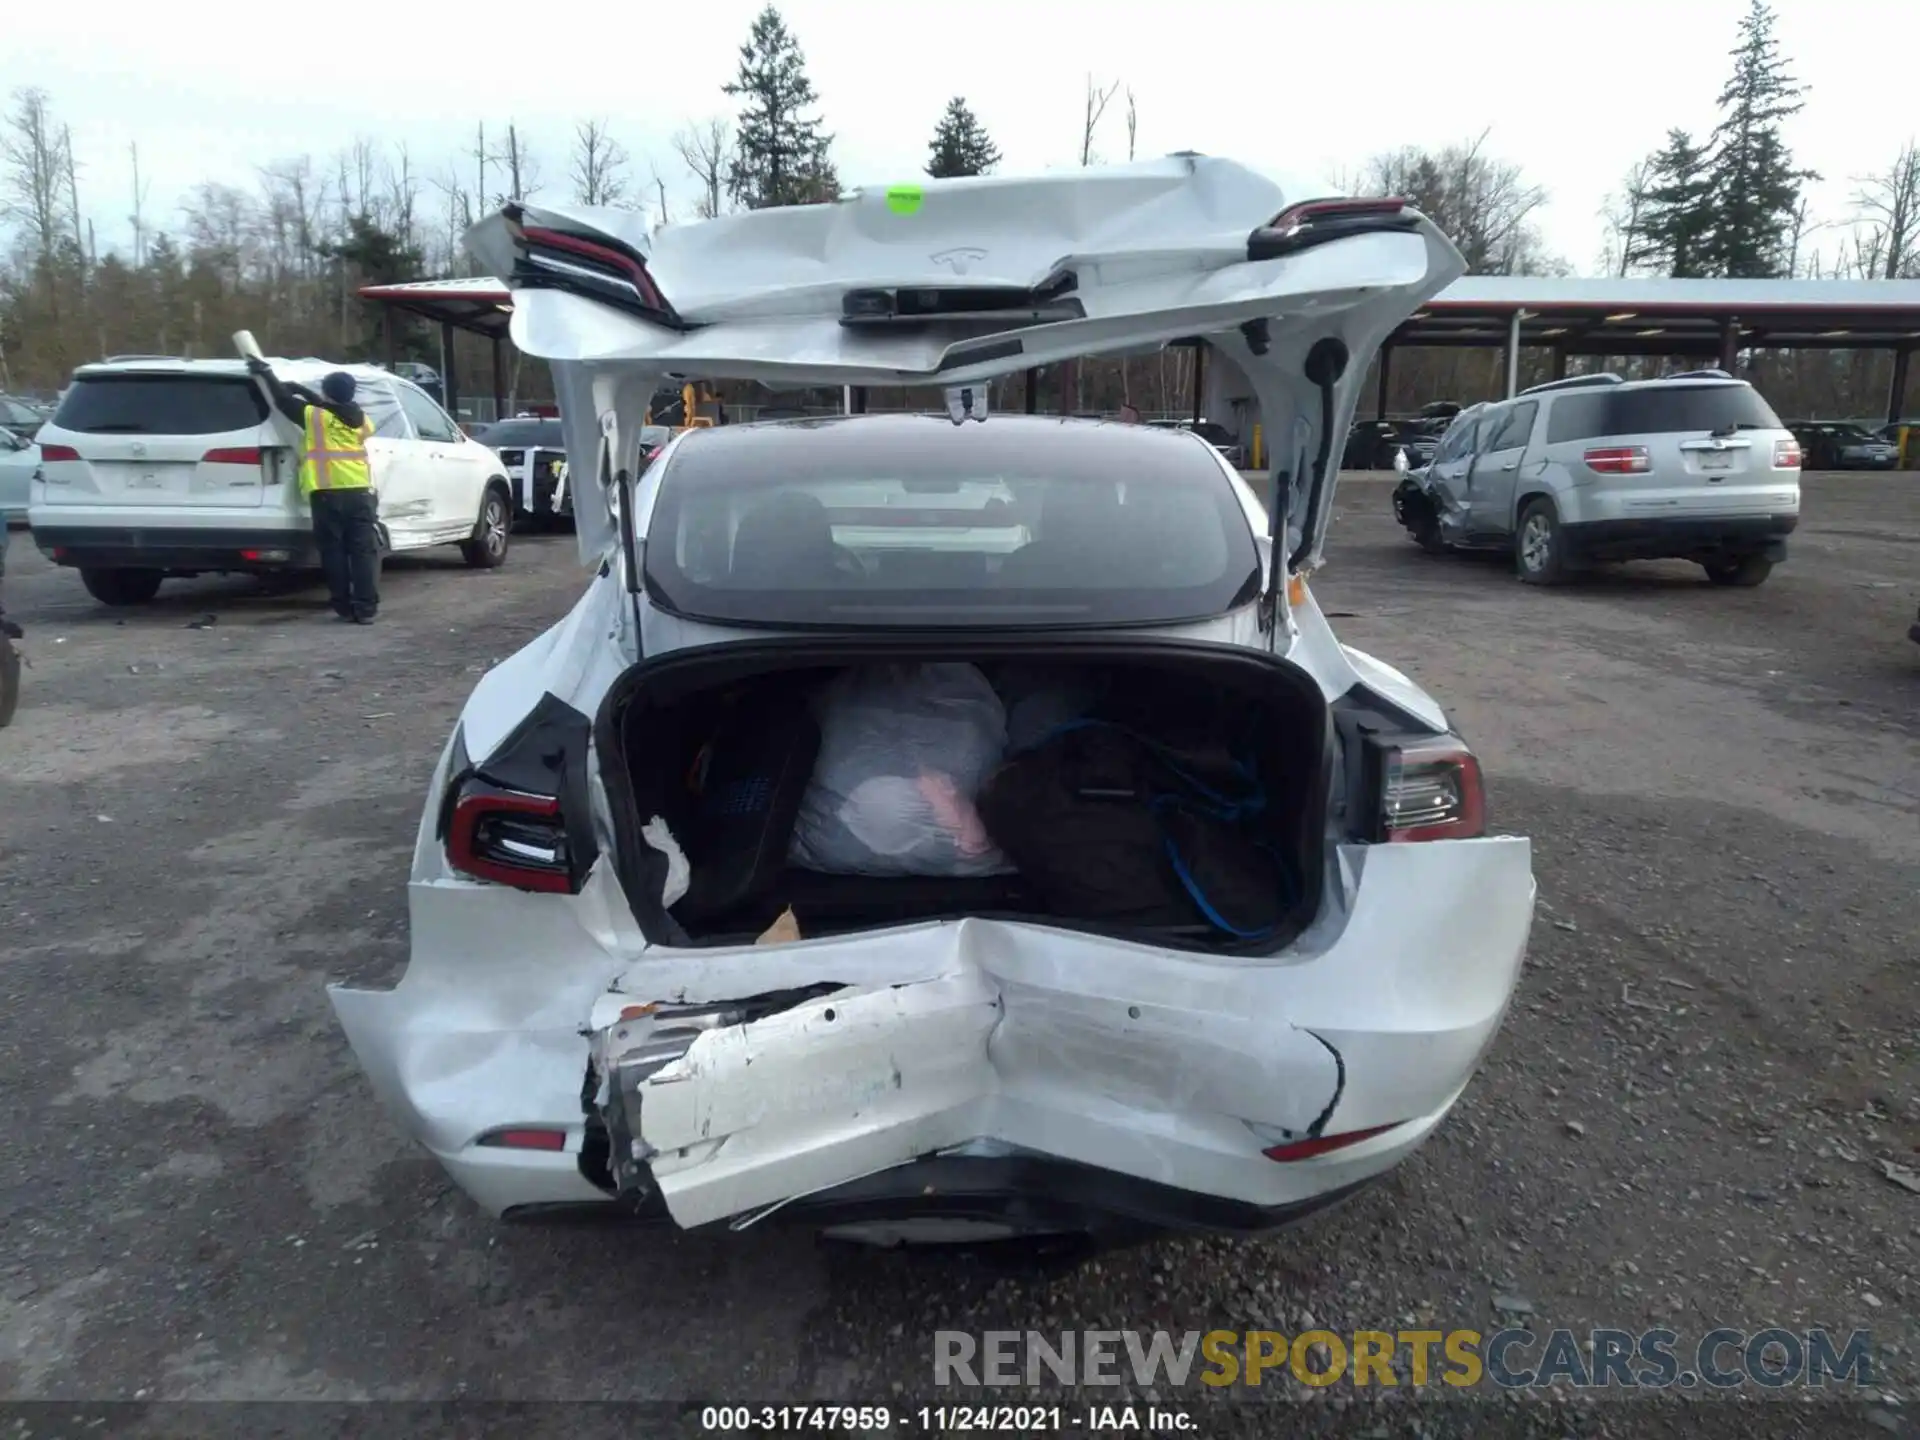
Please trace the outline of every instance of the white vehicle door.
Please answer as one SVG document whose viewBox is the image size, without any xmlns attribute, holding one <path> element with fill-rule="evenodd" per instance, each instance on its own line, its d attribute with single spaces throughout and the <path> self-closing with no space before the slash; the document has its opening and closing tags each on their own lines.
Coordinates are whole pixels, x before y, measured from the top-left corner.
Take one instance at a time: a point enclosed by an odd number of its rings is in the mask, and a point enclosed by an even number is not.
<svg viewBox="0 0 1920 1440">
<path fill-rule="evenodd" d="M 514 289 L 511 336 L 523 352 L 550 361 L 562 406 L 582 560 L 596 565 L 616 539 L 607 505 L 586 501 L 610 473 L 638 473 L 638 430 L 649 398 L 669 376 L 756 380 L 776 388 L 971 385 L 1087 355 L 1148 352 L 1198 335 L 1247 378 L 1271 443 L 1273 477 L 1285 476 L 1283 554 L 1295 572 L 1318 564 L 1344 437 L 1372 356 L 1398 325 L 1466 269 L 1457 249 L 1427 220 L 1398 199 L 1318 199 L 1224 159 L 1184 154 L 1139 164 L 1020 177 L 934 181 L 857 191 L 832 204 L 762 210 L 648 232 L 637 216 L 513 205 L 469 234 L 469 249 Z"/>
<path fill-rule="evenodd" d="M 415 437 L 392 384 L 383 380 L 361 380 L 355 396 L 375 430 L 367 445 L 379 508 L 379 519 L 386 529 L 391 549 L 408 549 L 424 543 L 422 526 L 427 502 L 430 472 L 423 449 Z"/>
<path fill-rule="evenodd" d="M 423 392 L 407 382 L 396 382 L 402 405 L 416 434 L 416 445 L 424 457 L 428 505 L 423 523 L 435 543 L 463 537 L 471 530 L 478 515 L 481 494 L 486 477 L 483 464 L 484 448 L 464 438 L 453 420 Z"/>
</svg>

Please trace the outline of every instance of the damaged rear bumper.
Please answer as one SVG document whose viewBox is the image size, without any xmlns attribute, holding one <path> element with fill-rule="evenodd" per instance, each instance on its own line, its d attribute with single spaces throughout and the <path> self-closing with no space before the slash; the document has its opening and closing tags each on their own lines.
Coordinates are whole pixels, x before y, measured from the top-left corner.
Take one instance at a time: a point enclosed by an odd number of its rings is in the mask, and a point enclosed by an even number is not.
<svg viewBox="0 0 1920 1440">
<path fill-rule="evenodd" d="M 532 1215 L 596 1200 L 693 1228 L 780 1220 L 873 1227 L 904 1219 L 979 1220 L 1018 1229 L 1164 1227 L 1241 1231 L 1288 1223 L 1394 1168 L 1442 1121 L 1495 1037 L 1519 976 L 1535 895 L 1524 838 L 1343 848 L 1320 920 L 1284 954 L 1254 958 L 1203 956 L 1032 925 L 975 919 L 781 945 L 691 950 L 633 946 L 601 866 L 577 902 L 416 878 L 413 965 L 394 992 L 333 991 L 335 1006 L 378 1092 L 469 1193 L 493 1212 Z M 500 1126 L 564 1127 L 568 1144 L 558 1152 L 503 1149 L 479 1143 Z M 1328 1153 L 1276 1161 L 1271 1147 L 1380 1128 L 1381 1133 Z"/>
</svg>

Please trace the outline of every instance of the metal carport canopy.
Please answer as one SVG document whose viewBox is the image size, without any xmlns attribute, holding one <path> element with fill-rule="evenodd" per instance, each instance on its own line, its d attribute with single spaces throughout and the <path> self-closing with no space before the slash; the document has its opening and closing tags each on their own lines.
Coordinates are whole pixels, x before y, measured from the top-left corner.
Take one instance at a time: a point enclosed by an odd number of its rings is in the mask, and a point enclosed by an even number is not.
<svg viewBox="0 0 1920 1440">
<path fill-rule="evenodd" d="M 1396 332 L 1387 348 L 1443 346 L 1508 348 L 1509 375 L 1516 373 L 1515 345 L 1551 348 L 1560 374 L 1567 356 L 1696 356 L 1730 368 L 1742 349 L 1888 349 L 1895 355 L 1887 418 L 1900 419 L 1911 355 L 1920 345 L 1920 281 L 1512 277 L 1464 277 L 1440 293 Z M 510 289 L 495 277 L 363 286 L 361 296 L 452 326 L 474 330 L 497 340 L 506 334 L 511 310 Z"/>
</svg>

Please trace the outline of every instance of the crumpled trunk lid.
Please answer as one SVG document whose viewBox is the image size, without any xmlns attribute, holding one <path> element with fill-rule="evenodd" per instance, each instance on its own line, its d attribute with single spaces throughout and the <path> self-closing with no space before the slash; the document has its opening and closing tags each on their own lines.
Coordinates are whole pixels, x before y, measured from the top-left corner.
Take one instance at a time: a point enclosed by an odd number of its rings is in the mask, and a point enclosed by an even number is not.
<svg viewBox="0 0 1920 1440">
<path fill-rule="evenodd" d="M 1317 563 L 1334 485 L 1309 483 L 1323 421 L 1319 391 L 1301 369 L 1315 341 L 1337 338 L 1350 356 L 1333 392 L 1331 472 L 1372 354 L 1404 319 L 1465 269 L 1458 251 L 1425 219 L 1272 255 L 1255 237 L 1297 202 L 1314 199 L 1224 159 L 1181 155 L 1139 164 L 1017 178 L 985 177 L 856 191 L 833 204 L 765 210 L 651 232 L 637 213 L 514 206 L 471 231 L 469 247 L 515 290 L 511 335 L 521 350 L 551 362 L 575 477 L 638 471 L 638 432 L 655 386 L 667 376 L 758 381 L 771 387 L 974 385 L 1085 355 L 1137 353 L 1199 335 L 1243 373 L 1260 406 L 1274 471 L 1289 476 L 1288 551 L 1305 568 Z M 616 540 L 609 507 L 598 501 L 575 506 L 582 559 L 596 565 Z M 936 296 L 931 317 L 893 324 L 914 296 Z"/>
</svg>

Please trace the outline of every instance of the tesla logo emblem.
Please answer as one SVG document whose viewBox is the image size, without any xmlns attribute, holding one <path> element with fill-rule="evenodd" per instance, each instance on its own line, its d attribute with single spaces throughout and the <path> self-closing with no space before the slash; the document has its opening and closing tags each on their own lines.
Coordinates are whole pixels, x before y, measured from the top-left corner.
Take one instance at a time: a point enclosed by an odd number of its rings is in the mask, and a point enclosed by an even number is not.
<svg viewBox="0 0 1920 1440">
<path fill-rule="evenodd" d="M 946 266 L 957 276 L 967 275 L 974 264 L 985 259 L 988 254 L 985 250 L 974 248 L 963 247 L 951 249 L 931 255 L 929 259 L 933 263 Z"/>
<path fill-rule="evenodd" d="M 131 446 L 131 453 L 136 457 L 144 457 L 147 452 L 146 446 L 142 443 L 136 443 Z"/>
</svg>

